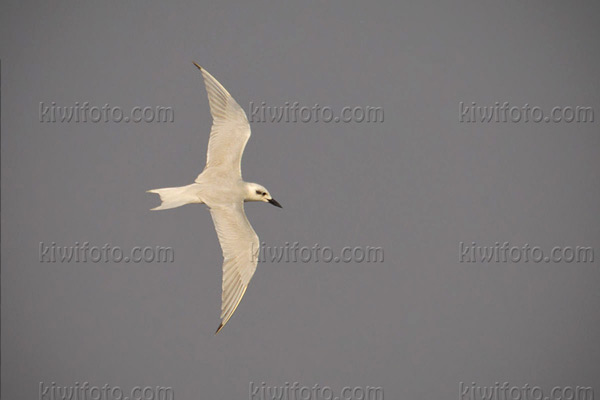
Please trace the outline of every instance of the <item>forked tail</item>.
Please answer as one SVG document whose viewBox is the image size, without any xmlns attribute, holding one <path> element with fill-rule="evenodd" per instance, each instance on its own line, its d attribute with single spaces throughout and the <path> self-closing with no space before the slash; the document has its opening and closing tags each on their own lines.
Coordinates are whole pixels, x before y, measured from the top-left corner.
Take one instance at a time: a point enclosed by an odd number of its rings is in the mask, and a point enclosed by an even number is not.
<svg viewBox="0 0 600 400">
<path fill-rule="evenodd" d="M 159 195 L 161 200 L 161 205 L 150 210 L 161 210 L 174 208 L 193 203 L 203 203 L 198 196 L 198 184 L 194 183 L 186 186 L 156 189 L 146 191 L 149 193 L 154 193 Z"/>
</svg>

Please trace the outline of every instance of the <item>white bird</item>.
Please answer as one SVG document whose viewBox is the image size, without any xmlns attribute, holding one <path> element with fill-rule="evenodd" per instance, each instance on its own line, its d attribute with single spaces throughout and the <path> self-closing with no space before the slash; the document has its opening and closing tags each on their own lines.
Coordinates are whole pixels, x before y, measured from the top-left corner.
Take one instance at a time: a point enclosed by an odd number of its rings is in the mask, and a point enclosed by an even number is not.
<svg viewBox="0 0 600 400">
<path fill-rule="evenodd" d="M 151 210 L 162 210 L 178 207 L 192 203 L 204 203 L 209 207 L 223 253 L 223 264 L 221 322 L 215 334 L 219 332 L 229 320 L 238 306 L 256 269 L 259 251 L 259 239 L 244 213 L 244 201 L 258 201 L 267 202 L 281 208 L 281 206 L 262 185 L 243 181 L 241 174 L 241 158 L 247 142 L 251 135 L 251 131 L 245 112 L 223 86 L 211 74 L 194 62 L 203 75 L 208 97 L 213 123 L 209 139 L 206 165 L 203 171 L 191 185 L 150 190 L 147 192 L 159 194 L 162 204 Z"/>
</svg>

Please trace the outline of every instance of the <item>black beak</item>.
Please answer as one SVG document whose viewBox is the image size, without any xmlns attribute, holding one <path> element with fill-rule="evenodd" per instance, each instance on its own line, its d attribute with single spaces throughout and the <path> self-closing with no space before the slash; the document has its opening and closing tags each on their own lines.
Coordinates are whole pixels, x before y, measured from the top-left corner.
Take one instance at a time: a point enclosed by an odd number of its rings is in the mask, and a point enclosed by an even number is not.
<svg viewBox="0 0 600 400">
<path fill-rule="evenodd" d="M 281 207 L 280 203 L 273 199 L 269 199 L 268 202 L 273 205 L 277 207 L 282 208 L 282 205 Z"/>
</svg>

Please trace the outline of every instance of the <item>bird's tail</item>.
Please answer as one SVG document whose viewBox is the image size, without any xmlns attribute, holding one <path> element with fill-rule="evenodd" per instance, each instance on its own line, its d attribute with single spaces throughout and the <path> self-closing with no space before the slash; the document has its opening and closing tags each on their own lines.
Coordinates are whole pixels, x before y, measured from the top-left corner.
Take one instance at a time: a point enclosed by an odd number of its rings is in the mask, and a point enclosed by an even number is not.
<svg viewBox="0 0 600 400">
<path fill-rule="evenodd" d="M 156 189 L 146 191 L 149 193 L 154 193 L 159 195 L 162 202 L 160 206 L 154 208 L 151 210 L 161 210 L 174 208 L 193 203 L 203 203 L 198 196 L 198 184 L 194 183 L 186 186 Z"/>
</svg>

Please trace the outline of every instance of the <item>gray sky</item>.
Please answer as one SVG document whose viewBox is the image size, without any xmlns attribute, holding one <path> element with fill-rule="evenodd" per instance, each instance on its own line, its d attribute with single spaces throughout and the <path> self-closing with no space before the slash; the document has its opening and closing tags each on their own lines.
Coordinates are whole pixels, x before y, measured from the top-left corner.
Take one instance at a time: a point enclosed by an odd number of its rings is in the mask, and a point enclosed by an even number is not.
<svg viewBox="0 0 600 400">
<path fill-rule="evenodd" d="M 480 385 L 540 386 L 546 395 L 556 386 L 590 386 L 599 396 L 600 278 L 600 160 L 599 6 L 594 2 L 439 2 L 356 4 L 348 2 L 250 3 L 135 0 L 123 2 L 24 2 L 9 0 L 0 5 L 2 250 L 2 399 L 39 399 L 40 384 L 118 386 L 128 393 L 136 386 L 171 386 L 176 399 L 249 399 L 249 383 L 283 386 L 286 382 L 331 387 L 337 397 L 343 387 L 382 387 L 386 399 L 458 398 L 461 383 Z M 249 104 L 343 107 L 382 107 L 383 123 L 256 122 L 243 159 L 244 179 L 264 184 L 284 208 L 248 203 L 245 212 L 265 246 L 328 246 L 337 254 L 345 247 L 382 247 L 384 262 L 261 262 L 238 310 L 220 335 L 214 336 L 220 314 L 221 252 L 207 207 L 194 204 L 170 211 L 149 212 L 159 201 L 145 190 L 191 183 L 204 165 L 211 119 L 203 81 L 192 60 L 209 70 L 248 112 Z M 172 247 L 175 262 L 40 262 L 44 247 L 83 244 L 119 247 L 128 254 L 133 247 Z M 174 122 L 47 122 L 43 107 L 89 103 L 90 107 L 171 107 Z M 592 247 L 594 262 L 473 261 L 477 246 L 508 247 L 509 256 L 525 256 L 525 244 L 549 255 L 553 248 Z M 595 122 L 482 122 L 469 108 L 497 105 L 501 118 L 536 107 L 530 119 L 559 106 L 558 115 L 570 119 L 569 107 L 592 107 Z"/>
</svg>

